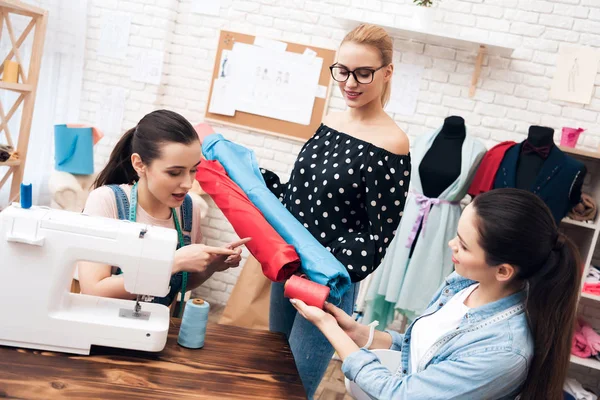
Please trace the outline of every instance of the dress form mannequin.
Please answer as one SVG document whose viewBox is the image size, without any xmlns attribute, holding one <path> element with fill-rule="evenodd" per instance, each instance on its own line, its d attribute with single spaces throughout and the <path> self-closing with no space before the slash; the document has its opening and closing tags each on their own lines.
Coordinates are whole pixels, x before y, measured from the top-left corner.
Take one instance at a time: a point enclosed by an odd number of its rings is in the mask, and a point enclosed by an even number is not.
<svg viewBox="0 0 600 400">
<path fill-rule="evenodd" d="M 534 152 L 524 152 L 524 150 L 519 157 L 516 176 L 516 187 L 520 189 L 530 190 L 538 175 L 545 160 L 542 156 Z M 554 145 L 553 135 L 554 133 L 554 129 L 540 126 L 531 126 L 526 141 L 536 148 L 542 148 L 547 147 L 551 149 Z"/>
<path fill-rule="evenodd" d="M 419 172 L 422 183 L 424 195 L 430 198 L 436 198 L 449 186 L 455 181 L 460 174 L 461 170 L 462 154 L 462 147 L 466 134 L 464 119 L 458 116 L 450 116 L 445 119 L 443 127 L 424 157 L 419 167 Z"/>
<path fill-rule="evenodd" d="M 536 152 L 530 152 L 522 151 L 519 157 L 516 174 L 516 188 L 530 190 L 535 182 L 546 159 Z M 555 146 L 553 137 L 554 133 L 554 129 L 548 127 L 536 126 L 530 126 L 526 142 L 537 148 L 548 148 L 548 153 Z M 579 202 L 581 195 L 581 189 L 583 185 L 583 180 L 586 172 L 584 168 L 583 173 L 579 175 L 573 186 L 570 198 L 573 203 Z"/>
<path fill-rule="evenodd" d="M 419 173 L 421 180 L 424 195 L 430 198 L 436 198 L 458 178 L 461 172 L 462 154 L 462 147 L 466 134 L 465 120 L 459 116 L 450 116 L 445 119 L 443 126 L 419 165 Z M 411 249 L 411 256 L 417 242 L 422 227 L 419 227 Z"/>
</svg>

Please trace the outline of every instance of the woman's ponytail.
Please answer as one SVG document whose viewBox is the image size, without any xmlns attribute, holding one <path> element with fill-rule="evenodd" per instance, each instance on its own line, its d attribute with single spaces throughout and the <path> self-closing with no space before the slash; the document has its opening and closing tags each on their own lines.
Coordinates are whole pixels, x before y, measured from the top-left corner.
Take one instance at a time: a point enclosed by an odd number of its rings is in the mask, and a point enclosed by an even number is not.
<svg viewBox="0 0 600 400">
<path fill-rule="evenodd" d="M 539 197 L 528 191 L 516 189 L 496 189 L 475 197 L 473 204 L 478 220 L 479 242 L 486 255 L 486 263 L 492 266 L 507 264 L 514 266 L 517 272 L 515 284 L 528 286 L 526 309 L 534 344 L 534 354 L 528 369 L 528 376 L 523 386 L 521 400 L 558 400 L 563 398 L 563 386 L 568 368 L 582 272 L 582 268 L 578 250 L 572 242 L 559 231 L 550 210 Z"/>
<path fill-rule="evenodd" d="M 98 176 L 94 184 L 94 189 L 105 185 L 116 184 L 128 184 L 132 183 L 138 179 L 137 174 L 133 167 L 131 162 L 132 148 L 132 143 L 136 128 L 132 128 L 126 132 L 116 144 L 111 153 L 107 164 Z"/>
<path fill-rule="evenodd" d="M 529 289 L 527 304 L 527 311 L 534 341 L 534 355 L 522 393 L 521 399 L 537 399 L 558 400 L 563 398 L 563 387 L 570 361 L 570 352 L 572 344 L 572 339 L 576 318 L 576 311 L 579 293 L 577 289 L 580 285 L 582 270 L 579 260 L 579 253 L 572 241 L 559 233 L 557 241 L 546 263 L 539 272 L 528 279 Z"/>
</svg>

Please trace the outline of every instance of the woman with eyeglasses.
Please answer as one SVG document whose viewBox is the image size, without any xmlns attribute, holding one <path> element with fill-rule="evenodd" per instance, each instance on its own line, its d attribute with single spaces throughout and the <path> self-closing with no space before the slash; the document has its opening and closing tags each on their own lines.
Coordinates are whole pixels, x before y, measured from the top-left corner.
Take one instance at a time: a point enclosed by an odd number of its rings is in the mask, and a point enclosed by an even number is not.
<svg viewBox="0 0 600 400">
<path fill-rule="evenodd" d="M 393 70 L 393 43 L 384 29 L 371 25 L 360 25 L 345 37 L 339 49 L 337 62 L 330 67 L 333 79 L 337 82 L 348 107 L 346 111 L 328 115 L 312 138 L 307 141 L 296 160 L 289 182 L 285 185 L 280 184 L 278 177 L 269 171 L 263 171 L 268 185 L 288 209 L 347 269 L 353 282 L 358 283 L 374 271 L 380 263 L 400 221 L 404 207 L 410 179 L 409 139 L 383 108 L 390 96 L 390 86 Z M 283 294 L 283 284 L 273 282 L 271 290 L 270 330 L 287 334 L 308 399 L 312 398 L 326 370 L 334 351 L 332 346 L 316 327 L 301 317 Z M 344 296 L 339 306 L 348 313 L 352 313 L 358 287 L 356 283 Z"/>
</svg>

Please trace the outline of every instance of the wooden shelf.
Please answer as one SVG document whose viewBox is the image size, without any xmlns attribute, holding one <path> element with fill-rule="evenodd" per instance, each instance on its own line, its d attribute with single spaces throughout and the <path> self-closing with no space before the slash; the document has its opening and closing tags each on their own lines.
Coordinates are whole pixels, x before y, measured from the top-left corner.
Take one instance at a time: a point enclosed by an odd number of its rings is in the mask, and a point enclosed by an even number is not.
<svg viewBox="0 0 600 400">
<path fill-rule="evenodd" d="M 485 54 L 507 57 L 511 56 L 515 48 L 475 36 L 469 35 L 459 35 L 451 33 L 448 27 L 436 22 L 431 24 L 431 28 L 420 25 L 418 20 L 414 17 L 409 24 L 404 23 L 399 26 L 382 25 L 375 21 L 360 20 L 342 17 L 339 20 L 341 24 L 348 32 L 362 23 L 372 22 L 383 27 L 391 36 L 403 38 L 450 48 L 459 49 L 477 53 L 474 69 L 469 90 L 469 97 L 475 96 L 476 86 L 479 79 Z"/>
<path fill-rule="evenodd" d="M 12 0 L 0 0 L 0 7 L 12 13 L 28 16 L 34 17 L 43 15 L 47 12 L 44 9 L 27 4 L 20 1 Z"/>
<path fill-rule="evenodd" d="M 12 167 L 19 166 L 20 164 L 20 160 L 11 160 L 4 162 L 0 162 L 0 167 Z"/>
<path fill-rule="evenodd" d="M 17 83 L 13 83 L 1 82 L 0 80 L 0 89 L 10 90 L 12 91 L 24 93 L 33 91 L 33 86 L 28 84 Z"/>
<path fill-rule="evenodd" d="M 400 26 L 383 25 L 379 23 L 376 24 L 383 27 L 391 36 L 404 38 L 426 43 L 452 48 L 465 50 L 474 52 L 478 52 L 481 46 L 485 46 L 487 54 L 505 57 L 510 57 L 515 48 L 499 43 L 495 42 L 475 36 L 462 36 L 449 33 L 447 28 L 442 24 L 435 22 L 436 27 L 426 29 L 416 24 L 403 24 Z M 338 19 L 343 27 L 348 31 L 363 23 L 368 23 L 368 20 L 361 20 L 343 17 L 339 17 Z"/>
<path fill-rule="evenodd" d="M 9 167 L 7 171 L 3 171 L 3 176 L 0 180 L 0 188 L 10 182 L 10 188 L 9 201 L 18 200 L 26 162 L 35 105 L 35 96 L 39 78 L 48 17 L 48 13 L 44 10 L 19 0 L 0 0 L 0 26 L 4 26 L 12 48 L 0 63 L 0 73 L 4 73 L 3 66 L 6 60 L 14 60 L 19 64 L 18 75 L 21 83 L 10 83 L 0 81 L 0 89 L 16 92 L 19 96 L 8 96 L 13 98 L 3 99 L 0 105 L 0 140 L 14 148 L 20 159 L 0 163 L 0 167 Z M 14 28 L 13 19 L 18 17 L 19 25 L 23 22 L 22 16 L 27 16 L 31 18 L 24 30 L 17 34 Z M 13 117 L 21 119 L 18 128 L 13 127 L 10 123 Z M 18 139 L 13 142 L 11 130 L 18 133 Z M 30 60 L 26 68 L 23 60 Z M 17 109 L 21 112 L 15 117 Z"/>
<path fill-rule="evenodd" d="M 600 296 L 591 294 L 590 293 L 582 292 L 581 295 L 581 297 L 595 301 L 596 301 L 600 302 Z"/>
<path fill-rule="evenodd" d="M 573 148 L 562 146 L 558 146 L 560 150 L 568 154 L 576 155 L 596 160 L 600 160 L 600 152 L 591 151 Z"/>
<path fill-rule="evenodd" d="M 597 227 L 595 222 L 589 222 L 577 221 L 567 217 L 566 217 L 562 219 L 561 223 L 587 228 L 593 230 Z"/>
<path fill-rule="evenodd" d="M 600 361 L 594 358 L 589 358 L 585 359 L 572 355 L 570 359 L 572 363 L 594 369 L 599 370 L 600 370 Z"/>
</svg>

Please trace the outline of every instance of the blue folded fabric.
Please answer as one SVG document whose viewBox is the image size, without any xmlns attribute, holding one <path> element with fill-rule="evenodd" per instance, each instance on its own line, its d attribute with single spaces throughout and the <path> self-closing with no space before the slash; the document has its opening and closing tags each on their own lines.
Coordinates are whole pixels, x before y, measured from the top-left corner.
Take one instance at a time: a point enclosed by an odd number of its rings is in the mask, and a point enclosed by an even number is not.
<svg viewBox="0 0 600 400">
<path fill-rule="evenodd" d="M 226 140 L 221 134 L 212 134 L 203 139 L 202 150 L 205 159 L 219 161 L 229 176 L 246 194 L 251 201 L 262 213 L 266 219 L 285 241 L 294 246 L 301 260 L 302 270 L 310 280 L 329 287 L 331 302 L 338 303 L 345 292 L 351 285 L 350 277 L 345 267 L 311 235 L 299 221 L 283 206 L 279 200 L 267 187 L 260 171 L 253 152 L 246 148 Z"/>
</svg>

